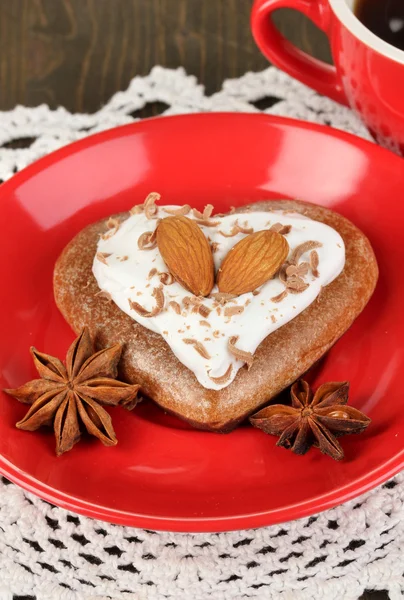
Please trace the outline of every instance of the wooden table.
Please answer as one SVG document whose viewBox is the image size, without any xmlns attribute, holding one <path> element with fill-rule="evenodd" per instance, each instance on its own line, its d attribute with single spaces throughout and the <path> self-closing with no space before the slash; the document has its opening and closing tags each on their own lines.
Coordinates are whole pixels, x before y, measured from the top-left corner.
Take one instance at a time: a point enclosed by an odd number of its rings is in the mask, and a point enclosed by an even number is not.
<svg viewBox="0 0 404 600">
<path fill-rule="evenodd" d="M 240 76 L 249 70 L 259 71 L 269 64 L 256 47 L 250 33 L 249 20 L 251 0 L 0 0 L 0 110 L 12 109 L 17 103 L 30 106 L 46 103 L 53 107 L 61 105 L 74 112 L 94 112 L 117 91 L 125 89 L 134 75 L 146 75 L 155 64 L 169 67 L 183 66 L 189 74 L 195 74 L 210 94 L 219 89 L 224 78 Z M 282 31 L 296 43 L 308 51 L 327 58 L 329 54 L 326 38 L 311 23 L 292 11 L 281 12 L 276 19 Z M 164 107 L 156 106 L 147 112 L 155 114 Z"/>
<path fill-rule="evenodd" d="M 260 71 L 268 64 L 255 45 L 250 32 L 249 19 L 252 0 L 0 0 L 0 110 L 8 110 L 19 104 L 30 106 L 46 103 L 54 108 L 61 105 L 74 112 L 92 112 L 98 110 L 117 90 L 124 90 L 134 75 L 146 75 L 155 64 L 173 68 L 181 66 L 205 85 L 208 94 L 218 91 L 224 78 L 239 77 L 247 71 Z M 301 15 L 289 10 L 282 10 L 276 16 L 277 25 L 284 34 L 302 49 L 324 60 L 331 61 L 327 38 Z M 135 114 L 140 117 L 159 114 L 166 106 L 156 103 Z M 387 594 L 383 593 L 365 593 L 363 600 L 387 600 Z"/>
</svg>

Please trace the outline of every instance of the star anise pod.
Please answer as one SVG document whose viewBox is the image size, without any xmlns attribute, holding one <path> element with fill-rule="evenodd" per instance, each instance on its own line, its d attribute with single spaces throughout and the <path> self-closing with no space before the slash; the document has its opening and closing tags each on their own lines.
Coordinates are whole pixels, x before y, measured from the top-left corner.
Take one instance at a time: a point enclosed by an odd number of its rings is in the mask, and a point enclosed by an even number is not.
<svg viewBox="0 0 404 600">
<path fill-rule="evenodd" d="M 106 446 L 116 445 L 117 441 L 110 416 L 101 405 L 122 405 L 130 409 L 134 407 L 137 401 L 138 385 L 132 385 L 116 380 L 117 370 L 122 348 L 120 344 L 95 352 L 93 344 L 88 328 L 84 328 L 79 336 L 72 344 L 67 353 L 65 366 L 59 359 L 40 352 L 32 347 L 31 352 L 35 366 L 41 378 L 31 381 L 16 389 L 3 390 L 21 402 L 31 406 L 24 418 L 16 424 L 18 429 L 33 431 L 44 425 L 53 426 L 56 439 L 56 452 L 58 456 L 72 448 L 79 440 L 83 430 L 96 437 Z"/>
<path fill-rule="evenodd" d="M 297 454 L 305 454 L 312 446 L 316 446 L 324 453 L 336 460 L 341 460 L 344 456 L 343 450 L 336 438 L 342 435 L 362 432 L 372 421 L 360 411 L 347 405 L 349 389 L 349 382 L 332 382 L 321 385 L 314 395 L 306 381 L 298 380 L 291 388 L 291 397 L 292 405 L 271 405 L 259 411 L 250 418 L 251 424 L 269 434 L 280 436 L 277 445 L 290 449 Z"/>
</svg>

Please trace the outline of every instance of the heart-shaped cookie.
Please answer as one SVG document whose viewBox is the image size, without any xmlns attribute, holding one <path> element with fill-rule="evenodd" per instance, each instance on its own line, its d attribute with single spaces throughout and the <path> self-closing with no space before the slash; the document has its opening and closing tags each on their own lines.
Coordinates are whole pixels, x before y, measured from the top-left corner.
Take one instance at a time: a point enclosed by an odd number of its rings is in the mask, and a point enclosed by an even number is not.
<svg viewBox="0 0 404 600">
<path fill-rule="evenodd" d="M 155 242 L 155 231 L 160 219 L 178 211 L 178 207 L 137 212 L 131 216 L 121 215 L 109 221 L 101 221 L 81 231 L 64 250 L 55 267 L 54 284 L 56 303 L 75 331 L 87 324 L 103 346 L 116 341 L 124 344 L 122 367 L 124 376 L 141 384 L 143 391 L 162 406 L 198 427 L 213 430 L 229 430 L 304 373 L 348 328 L 370 298 L 377 280 L 377 264 L 368 240 L 352 223 L 330 210 L 298 201 L 278 200 L 241 207 L 236 214 L 214 217 L 188 211 L 187 216 L 198 224 L 211 245 L 216 271 L 220 271 L 235 245 L 256 231 L 272 229 L 283 234 L 290 247 L 288 262 L 278 276 L 266 282 L 257 290 L 232 297 L 227 295 L 217 296 L 218 289 L 214 287 L 208 298 L 196 297 L 172 277 Z M 237 265 L 230 273 L 233 278 L 246 271 Z M 246 361 L 250 369 L 242 368 Z"/>
</svg>

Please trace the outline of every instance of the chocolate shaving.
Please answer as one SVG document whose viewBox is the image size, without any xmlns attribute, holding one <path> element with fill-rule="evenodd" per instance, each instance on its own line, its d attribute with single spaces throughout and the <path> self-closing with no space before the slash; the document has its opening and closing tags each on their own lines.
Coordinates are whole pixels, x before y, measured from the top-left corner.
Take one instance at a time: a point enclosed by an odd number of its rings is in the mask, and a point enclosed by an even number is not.
<svg viewBox="0 0 404 600">
<path fill-rule="evenodd" d="M 175 280 L 171 273 L 167 272 L 163 272 L 161 273 L 160 274 L 160 282 L 165 285 L 169 285 L 173 284 Z"/>
<path fill-rule="evenodd" d="M 203 219 L 208 219 L 210 218 L 212 214 L 214 209 L 213 205 L 209 204 L 205 206 L 203 213 Z"/>
<path fill-rule="evenodd" d="M 107 226 L 109 231 L 101 236 L 102 240 L 106 240 L 112 237 L 118 230 L 120 226 L 120 222 L 117 219 L 110 217 L 107 222 Z"/>
<path fill-rule="evenodd" d="M 220 229 L 218 233 L 222 235 L 223 237 L 227 237 L 228 238 L 233 237 L 239 233 L 239 231 L 238 230 L 233 227 L 235 226 L 233 226 L 230 232 L 231 233 L 227 233 L 221 230 Z"/>
<path fill-rule="evenodd" d="M 216 253 L 218 251 L 220 244 L 217 242 L 211 242 L 210 245 L 212 253 Z"/>
<path fill-rule="evenodd" d="M 204 219 L 204 217 L 203 213 L 198 210 L 194 208 L 192 211 L 193 215 L 196 219 Z"/>
<path fill-rule="evenodd" d="M 206 205 L 203 212 L 201 212 L 197 209 L 193 209 L 193 216 L 198 220 L 209 220 L 211 216 L 214 209 L 213 205 L 209 204 L 207 205 Z"/>
<path fill-rule="evenodd" d="M 306 290 L 309 286 L 309 284 L 305 283 L 303 279 L 302 278 L 293 276 L 294 277 L 288 277 L 287 281 L 287 285 L 288 291 L 290 291 L 293 293 L 300 293 Z"/>
<path fill-rule="evenodd" d="M 207 318 L 209 315 L 211 311 L 209 308 L 202 304 L 198 306 L 198 311 L 199 313 L 202 317 Z"/>
<path fill-rule="evenodd" d="M 140 316 L 149 318 L 156 316 L 161 313 L 164 307 L 164 294 L 161 288 L 154 288 L 152 294 L 156 301 L 155 307 L 150 311 L 149 311 L 143 307 L 138 303 L 128 299 L 129 303 L 131 309 L 136 311 Z"/>
<path fill-rule="evenodd" d="M 107 225 L 108 229 L 115 229 L 120 227 L 120 223 L 118 219 L 111 217 L 108 218 Z"/>
<path fill-rule="evenodd" d="M 226 383 L 231 377 L 233 368 L 230 364 L 228 368 L 226 371 L 223 375 L 218 377 L 214 377 L 210 375 L 210 370 L 208 373 L 209 378 L 215 383 L 219 385 Z"/>
<path fill-rule="evenodd" d="M 270 227 L 270 231 L 272 231 L 282 234 L 280 235 L 285 235 L 289 233 L 290 233 L 292 227 L 290 226 L 292 225 L 284 225 L 278 222 L 279 223 L 276 223 Z"/>
<path fill-rule="evenodd" d="M 157 274 L 158 274 L 158 270 L 156 268 L 152 268 L 149 272 L 148 276 L 147 277 L 148 281 L 149 280 Z"/>
<path fill-rule="evenodd" d="M 169 305 L 178 315 L 181 314 L 181 308 L 178 302 L 174 301 L 170 301 L 169 304 Z"/>
<path fill-rule="evenodd" d="M 204 320 L 199 321 L 199 323 L 201 326 L 211 327 L 211 325 L 208 321 Z"/>
<path fill-rule="evenodd" d="M 147 219 L 152 219 L 155 215 L 156 217 L 158 209 L 155 203 L 155 202 L 159 200 L 161 197 L 159 193 L 155 192 L 151 192 L 147 197 L 144 203 L 144 212 Z"/>
<path fill-rule="evenodd" d="M 253 296 L 256 296 L 260 294 L 260 290 L 254 290 L 252 293 Z"/>
<path fill-rule="evenodd" d="M 102 290 L 101 290 L 94 295 L 100 298 L 105 299 L 110 302 L 111 300 L 112 302 L 112 297 L 110 293 L 106 291 Z"/>
<path fill-rule="evenodd" d="M 219 330 L 215 330 L 213 333 L 213 335 L 215 338 L 219 338 L 220 336 L 221 335 Z"/>
<path fill-rule="evenodd" d="M 182 301 L 185 307 L 185 308 L 189 309 L 192 304 L 191 299 L 189 296 L 184 296 L 186 297 L 183 297 Z"/>
<path fill-rule="evenodd" d="M 288 262 L 286 262 L 280 269 L 278 275 L 281 282 L 286 286 L 287 284 L 287 280 L 286 269 L 290 266 Z"/>
<path fill-rule="evenodd" d="M 176 216 L 183 216 L 187 215 L 190 211 L 191 209 L 190 205 L 186 204 L 176 209 L 170 209 L 164 208 L 164 211 L 169 214 Z"/>
<path fill-rule="evenodd" d="M 306 242 L 295 249 L 297 259 L 292 261 L 293 255 L 288 262 L 284 263 L 279 272 L 279 279 L 286 287 L 288 291 L 294 294 L 300 293 L 306 290 L 310 286 L 302 279 L 308 274 L 309 268 L 309 262 L 303 262 L 297 265 L 297 262 L 302 253 L 306 252 L 309 248 L 306 244 L 317 244 L 317 242 Z"/>
<path fill-rule="evenodd" d="M 217 221 L 211 221 L 207 219 L 195 219 L 195 221 L 198 225 L 206 227 L 216 227 L 221 222 Z"/>
<path fill-rule="evenodd" d="M 142 213 L 144 209 L 144 205 L 143 204 L 139 204 L 132 207 L 129 211 L 130 215 L 138 214 Z"/>
<path fill-rule="evenodd" d="M 207 360 L 211 358 L 211 357 L 202 343 L 196 340 L 189 338 L 184 338 L 183 341 L 186 344 L 193 345 L 195 349 L 203 358 L 207 359 Z"/>
<path fill-rule="evenodd" d="M 244 311 L 244 307 L 242 306 L 229 306 L 224 308 L 224 316 L 227 317 L 231 317 L 240 314 Z"/>
<path fill-rule="evenodd" d="M 319 265 L 319 258 L 318 254 L 316 250 L 312 250 L 310 254 L 310 266 L 313 276 L 317 278 L 319 275 L 318 267 Z"/>
<path fill-rule="evenodd" d="M 111 253 L 100 252 L 96 252 L 96 257 L 99 261 L 108 266 L 108 263 L 106 259 L 110 256 L 111 256 Z"/>
<path fill-rule="evenodd" d="M 226 233 L 220 230 L 219 233 L 223 236 L 228 238 L 237 235 L 238 233 L 242 233 L 247 235 L 253 233 L 254 229 L 251 227 L 248 228 L 244 226 L 241 226 L 238 222 L 238 220 L 236 220 L 233 225 L 231 230 L 230 233 Z"/>
<path fill-rule="evenodd" d="M 293 251 L 289 260 L 290 264 L 294 264 L 296 265 L 303 254 L 311 250 L 321 247 L 323 245 L 319 242 L 313 241 L 306 241 L 296 247 Z"/>
<path fill-rule="evenodd" d="M 275 325 L 276 321 L 276 317 L 273 315 L 271 315 L 271 319 L 272 323 L 274 323 Z"/>
<path fill-rule="evenodd" d="M 221 304 L 223 304 L 236 298 L 237 296 L 233 294 L 226 293 L 220 292 L 216 292 L 218 293 L 213 293 L 209 296 Z"/>
<path fill-rule="evenodd" d="M 202 298 L 193 296 L 192 297 L 186 296 L 182 299 L 184 306 L 188 309 L 192 307 L 192 312 L 194 313 L 198 313 L 202 302 Z M 201 315 L 204 316 L 206 315 Z"/>
<path fill-rule="evenodd" d="M 309 263 L 305 262 L 303 262 L 298 265 L 292 264 L 287 266 L 286 269 L 286 274 L 287 280 L 288 282 L 290 277 L 295 277 L 299 278 L 303 277 L 308 274 L 309 268 Z"/>
<path fill-rule="evenodd" d="M 228 343 L 228 350 L 239 360 L 244 361 L 247 365 L 248 370 L 250 369 L 253 363 L 254 357 L 251 353 L 240 349 L 235 346 L 240 336 L 234 335 L 229 338 Z"/>
<path fill-rule="evenodd" d="M 239 226 L 239 232 L 247 235 L 251 234 L 255 231 L 254 230 L 253 228 L 248 228 Z"/>
<path fill-rule="evenodd" d="M 282 301 L 288 295 L 288 291 L 286 290 L 285 290 L 276 296 L 271 298 L 270 300 L 273 302 L 278 303 Z"/>
<path fill-rule="evenodd" d="M 254 231 L 255 230 L 251 227 L 247 227 L 246 224 L 247 222 L 244 223 L 244 226 L 239 225 L 238 220 L 237 219 L 235 225 L 236 225 L 240 233 L 242 233 L 248 235 L 253 233 Z"/>
<path fill-rule="evenodd" d="M 141 250 L 151 250 L 157 247 L 157 242 L 156 237 L 157 233 L 157 229 L 153 230 L 155 231 L 149 231 L 142 233 L 138 239 L 138 248 Z"/>
<path fill-rule="evenodd" d="M 120 262 L 123 262 L 128 260 L 130 258 L 126 255 L 120 258 Z"/>
</svg>

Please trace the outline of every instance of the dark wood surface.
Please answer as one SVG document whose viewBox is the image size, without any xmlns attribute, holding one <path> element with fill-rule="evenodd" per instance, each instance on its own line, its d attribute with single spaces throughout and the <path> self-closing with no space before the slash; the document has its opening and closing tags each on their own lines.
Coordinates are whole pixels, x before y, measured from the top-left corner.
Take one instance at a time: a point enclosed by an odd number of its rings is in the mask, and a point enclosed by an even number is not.
<svg viewBox="0 0 404 600">
<path fill-rule="evenodd" d="M 223 79 L 240 76 L 247 71 L 260 71 L 268 64 L 255 45 L 250 32 L 249 19 L 252 0 L 0 0 L 0 110 L 8 110 L 19 104 L 35 106 L 45 102 L 54 108 L 61 105 L 74 112 L 92 112 L 98 110 L 116 91 L 125 89 L 133 76 L 147 74 L 155 64 L 173 68 L 183 66 L 189 74 L 194 74 L 206 87 L 207 94 L 219 90 Z M 274 18 L 280 30 L 299 47 L 324 60 L 331 61 L 326 37 L 301 15 L 289 10 L 281 10 Z M 384 592 L 365 593 L 363 600 L 386 600 L 387 596 Z M 143 111 L 141 117 L 158 112 L 160 107 L 156 106 Z"/>
<path fill-rule="evenodd" d="M 224 78 L 240 76 L 249 70 L 259 71 L 268 64 L 255 45 L 250 32 L 249 21 L 252 0 L 0 0 L 0 110 L 10 109 L 18 103 L 30 106 L 46 103 L 53 107 L 61 105 L 72 111 L 95 112 L 115 91 L 125 89 L 133 76 L 147 74 L 154 65 L 158 64 L 169 67 L 183 66 L 189 74 L 195 74 L 206 87 L 208 94 L 218 90 Z M 300 15 L 291 11 L 282 11 L 275 17 L 280 29 L 302 48 L 322 58 L 329 58 L 326 37 Z"/>
</svg>

